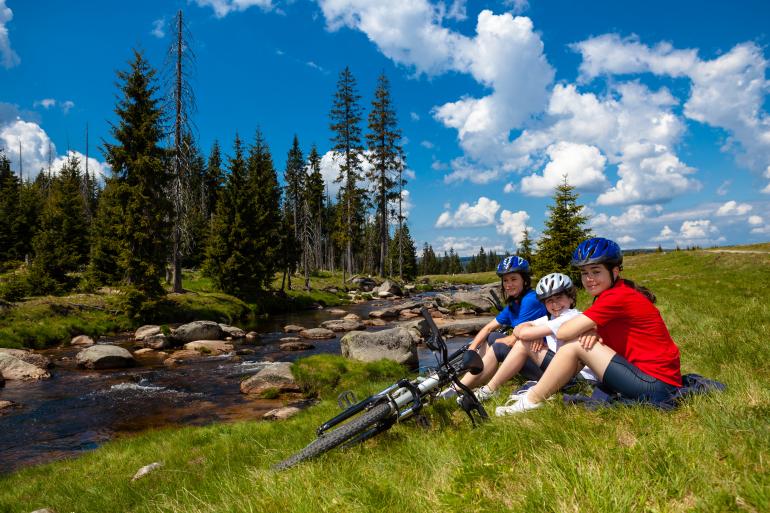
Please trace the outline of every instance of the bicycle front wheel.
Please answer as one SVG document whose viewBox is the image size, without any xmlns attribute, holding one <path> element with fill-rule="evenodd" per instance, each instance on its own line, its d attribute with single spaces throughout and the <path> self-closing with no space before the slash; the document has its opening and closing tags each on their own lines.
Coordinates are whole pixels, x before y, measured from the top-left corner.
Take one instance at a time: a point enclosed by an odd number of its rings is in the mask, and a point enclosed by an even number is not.
<svg viewBox="0 0 770 513">
<path fill-rule="evenodd" d="M 354 419 L 324 434 L 312 442 L 299 452 L 273 466 L 273 470 L 285 470 L 299 463 L 316 457 L 347 442 L 354 443 L 362 441 L 379 432 L 378 428 L 392 415 L 391 406 L 388 402 L 384 402 L 363 413 Z"/>
</svg>

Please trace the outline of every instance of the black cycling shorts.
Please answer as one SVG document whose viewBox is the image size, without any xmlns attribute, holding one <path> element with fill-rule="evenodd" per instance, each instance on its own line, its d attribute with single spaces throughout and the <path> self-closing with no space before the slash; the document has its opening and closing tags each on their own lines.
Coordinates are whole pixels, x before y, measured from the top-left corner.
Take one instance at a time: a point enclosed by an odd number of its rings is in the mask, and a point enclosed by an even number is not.
<svg viewBox="0 0 770 513">
<path fill-rule="evenodd" d="M 615 392 L 620 393 L 623 397 L 644 402 L 655 403 L 668 402 L 678 389 L 678 387 L 666 383 L 643 372 L 620 355 L 616 353 L 611 360 L 604 373 L 602 383 Z"/>
</svg>

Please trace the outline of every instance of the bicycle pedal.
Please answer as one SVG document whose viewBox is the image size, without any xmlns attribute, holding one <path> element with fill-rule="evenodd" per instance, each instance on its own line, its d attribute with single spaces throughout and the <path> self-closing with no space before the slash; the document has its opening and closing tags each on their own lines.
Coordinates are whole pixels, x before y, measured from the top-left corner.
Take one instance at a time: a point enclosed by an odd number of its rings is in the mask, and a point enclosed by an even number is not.
<svg viewBox="0 0 770 513">
<path fill-rule="evenodd" d="M 413 417 L 416 424 L 420 427 L 426 430 L 430 428 L 430 420 L 425 415 L 421 414 L 418 414 Z"/>
<path fill-rule="evenodd" d="M 337 400 L 340 409 L 345 410 L 358 403 L 357 399 L 354 392 L 350 390 L 342 392 L 338 395 Z"/>
</svg>

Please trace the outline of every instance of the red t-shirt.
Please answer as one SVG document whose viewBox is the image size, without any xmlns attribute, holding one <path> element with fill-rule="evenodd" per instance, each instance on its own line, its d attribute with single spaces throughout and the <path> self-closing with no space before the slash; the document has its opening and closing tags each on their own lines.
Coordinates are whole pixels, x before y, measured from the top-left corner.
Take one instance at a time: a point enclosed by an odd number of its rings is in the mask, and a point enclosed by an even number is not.
<svg viewBox="0 0 770 513">
<path fill-rule="evenodd" d="M 615 286 L 601 293 L 590 308 L 582 313 L 596 323 L 598 332 L 604 343 L 645 373 L 671 385 L 682 386 L 679 349 L 673 341 L 657 308 L 642 294 L 626 284 L 623 280 L 618 280 Z"/>
</svg>

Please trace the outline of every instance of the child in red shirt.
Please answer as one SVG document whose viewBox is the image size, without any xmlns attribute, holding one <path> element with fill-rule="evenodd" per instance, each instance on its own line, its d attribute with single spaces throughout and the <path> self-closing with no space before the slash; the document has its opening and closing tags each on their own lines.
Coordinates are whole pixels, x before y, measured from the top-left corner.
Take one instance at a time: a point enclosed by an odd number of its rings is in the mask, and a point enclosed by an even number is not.
<svg viewBox="0 0 770 513">
<path fill-rule="evenodd" d="M 541 379 L 520 401 L 498 413 L 504 415 L 526 411 L 541 406 L 544 400 L 557 391 L 585 364 L 593 370 L 604 386 L 630 399 L 653 403 L 666 402 L 681 386 L 679 350 L 673 341 L 654 303 L 654 297 L 649 291 L 621 278 L 622 254 L 617 244 L 605 238 L 593 238 L 581 243 L 573 254 L 572 265 L 580 268 L 582 282 L 588 293 L 595 297 L 594 304 L 580 315 L 563 324 L 556 333 L 559 340 L 571 340 L 558 351 Z"/>
</svg>

